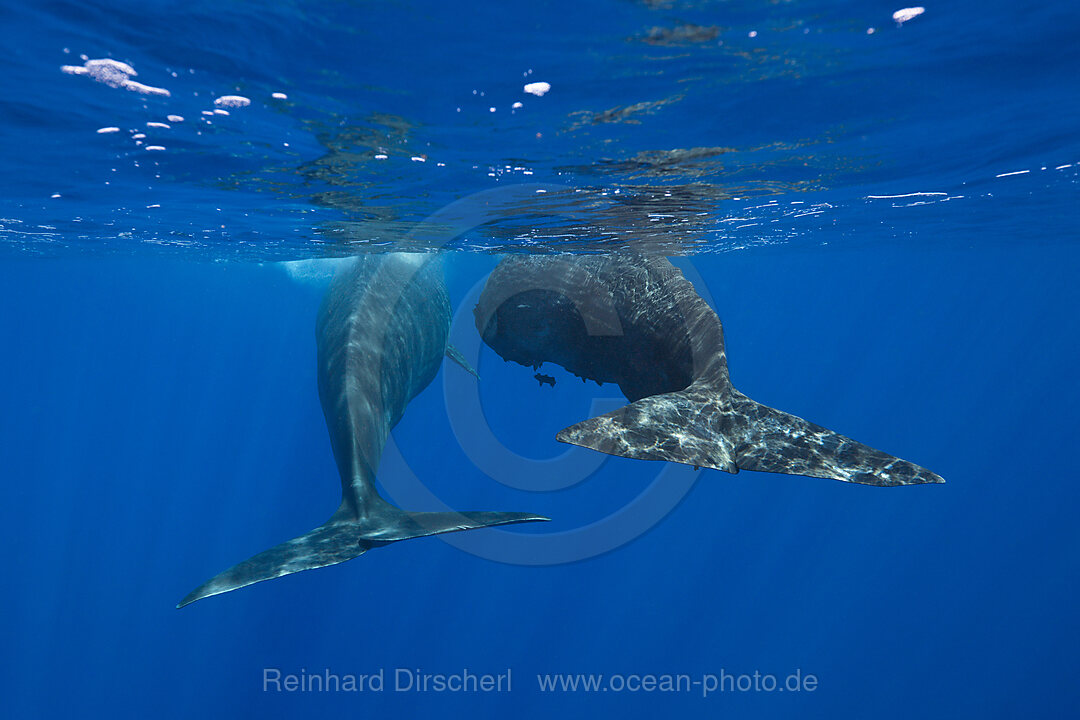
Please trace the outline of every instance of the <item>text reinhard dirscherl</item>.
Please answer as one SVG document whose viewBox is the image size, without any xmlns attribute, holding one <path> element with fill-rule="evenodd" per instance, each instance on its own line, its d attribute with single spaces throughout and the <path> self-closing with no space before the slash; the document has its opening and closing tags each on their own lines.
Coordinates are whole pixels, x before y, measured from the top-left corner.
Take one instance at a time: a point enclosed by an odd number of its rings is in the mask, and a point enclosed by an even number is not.
<svg viewBox="0 0 1080 720">
<path fill-rule="evenodd" d="M 277 668 L 263 668 L 262 686 L 263 692 L 383 692 L 388 690 L 399 692 L 511 692 L 512 672 L 508 667 L 502 674 L 475 673 L 467 669 L 451 673 L 426 673 L 419 669 L 395 668 L 391 671 L 381 668 L 369 674 L 337 674 L 328 669 L 318 672 L 311 672 L 304 668 L 292 673 L 285 673 Z"/>
<path fill-rule="evenodd" d="M 603 692 L 626 693 L 699 693 L 703 698 L 715 693 L 780 692 L 796 692 L 811 693 L 818 689 L 818 677 L 799 669 L 782 676 L 759 672 L 735 674 L 722 669 L 718 673 L 684 674 L 644 673 L 610 674 L 536 674 L 536 689 L 542 693 L 592 693 Z M 290 693 L 355 692 L 379 693 L 387 691 L 398 692 L 474 693 L 513 692 L 512 668 L 500 673 L 479 673 L 464 669 L 453 672 L 431 673 L 411 668 L 381 668 L 368 674 L 336 673 L 327 668 L 321 671 L 310 671 L 305 668 L 287 673 L 278 668 L 264 668 L 262 672 L 262 688 L 264 692 Z"/>
</svg>

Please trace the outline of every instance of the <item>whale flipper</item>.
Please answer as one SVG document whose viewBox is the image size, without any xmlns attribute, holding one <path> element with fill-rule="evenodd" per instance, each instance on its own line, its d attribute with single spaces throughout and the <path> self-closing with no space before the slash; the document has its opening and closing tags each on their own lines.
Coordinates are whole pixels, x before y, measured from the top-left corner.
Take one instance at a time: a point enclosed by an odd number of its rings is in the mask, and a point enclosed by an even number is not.
<svg viewBox="0 0 1080 720">
<path fill-rule="evenodd" d="M 623 457 L 677 462 L 735 473 L 740 469 L 834 479 L 867 485 L 890 486 L 945 482 L 941 477 L 917 465 L 885 453 L 793 415 L 762 405 L 737 392 L 726 396 L 710 392 L 708 384 L 695 383 L 685 390 L 646 397 L 612 412 L 570 426 L 556 434 L 559 441 Z"/>
<path fill-rule="evenodd" d="M 543 516 L 513 512 L 407 512 L 382 501 L 375 512 L 371 512 L 362 520 L 348 520 L 346 509 L 341 509 L 328 521 L 312 531 L 266 550 L 220 573 L 195 589 L 177 604 L 181 608 L 197 600 L 297 572 L 333 565 L 358 557 L 372 548 L 403 540 L 459 531 L 524 522 L 550 520 Z"/>
<path fill-rule="evenodd" d="M 457 347 L 451 344 L 447 344 L 445 352 L 446 357 L 458 364 L 467 372 L 479 380 L 479 376 L 477 372 L 468 361 Z"/>
</svg>

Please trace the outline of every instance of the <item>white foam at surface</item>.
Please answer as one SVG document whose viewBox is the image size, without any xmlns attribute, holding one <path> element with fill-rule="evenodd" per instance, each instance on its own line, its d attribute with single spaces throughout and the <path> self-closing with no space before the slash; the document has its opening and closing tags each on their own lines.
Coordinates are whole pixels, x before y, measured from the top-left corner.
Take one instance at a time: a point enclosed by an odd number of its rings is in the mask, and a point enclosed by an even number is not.
<svg viewBox="0 0 1080 720">
<path fill-rule="evenodd" d="M 121 87 L 129 81 L 129 77 L 138 75 L 133 67 L 125 63 L 108 58 L 87 60 L 84 64 L 85 73 L 97 81 L 112 87 Z"/>
<path fill-rule="evenodd" d="M 184 120 L 183 116 L 169 114 L 166 119 L 171 123 L 176 123 L 183 122 Z"/>
<path fill-rule="evenodd" d="M 147 85 L 134 81 L 128 81 L 124 86 L 126 89 L 144 94 L 155 95 L 167 97 L 171 96 L 171 94 L 168 90 Z"/>
<path fill-rule="evenodd" d="M 902 24 L 917 17 L 925 12 L 925 8 L 920 6 L 903 8 L 894 12 L 892 16 L 893 20 L 900 24 Z"/>
<path fill-rule="evenodd" d="M 524 92 L 534 95 L 538 97 L 542 96 L 551 90 L 551 85 L 546 82 L 534 82 L 526 84 L 523 88 Z"/>
<path fill-rule="evenodd" d="M 61 71 L 67 74 L 87 76 L 96 81 L 114 88 L 120 88 L 143 94 L 163 96 L 167 97 L 172 95 L 167 89 L 151 86 L 132 80 L 137 73 L 131 65 L 110 58 L 86 59 L 83 66 L 65 65 L 61 67 Z"/>
<path fill-rule="evenodd" d="M 945 196 L 948 194 L 944 192 L 911 192 L 907 193 L 890 195 L 869 195 L 865 197 L 868 199 L 894 199 L 915 197 L 928 196 Z"/>
<path fill-rule="evenodd" d="M 216 98 L 214 101 L 215 105 L 222 108 L 239 108 L 248 106 L 252 103 L 249 98 L 243 96 L 233 95 L 227 95 Z"/>
<path fill-rule="evenodd" d="M 97 134 L 106 134 L 115 133 L 120 131 L 120 127 L 109 126 L 111 127 L 103 127 L 96 130 Z"/>
</svg>

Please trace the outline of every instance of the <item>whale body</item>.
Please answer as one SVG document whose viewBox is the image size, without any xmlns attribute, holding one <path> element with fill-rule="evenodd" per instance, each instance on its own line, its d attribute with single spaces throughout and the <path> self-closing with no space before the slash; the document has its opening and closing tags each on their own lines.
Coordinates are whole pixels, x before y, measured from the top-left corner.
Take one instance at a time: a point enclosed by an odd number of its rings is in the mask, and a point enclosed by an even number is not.
<svg viewBox="0 0 1080 720">
<path fill-rule="evenodd" d="M 447 344 L 451 315 L 439 257 L 432 253 L 392 253 L 354 257 L 337 270 L 319 312 L 317 327 L 319 395 L 341 481 L 342 495 L 340 506 L 324 524 L 306 534 L 266 550 L 208 580 L 182 599 L 178 608 L 204 598 L 291 573 L 336 564 L 358 556 L 372 548 L 407 539 L 504 524 L 546 520 L 543 516 L 510 512 L 405 512 L 380 497 L 373 482 L 390 429 L 399 421 L 409 401 L 434 379 L 445 354 L 455 355 Z"/>
<path fill-rule="evenodd" d="M 735 473 L 741 469 L 827 478 L 868 485 L 891 486 L 945 482 L 933 472 L 790 414 L 757 403 L 735 389 L 729 377 L 721 321 L 688 280 L 664 257 L 622 252 L 618 255 L 508 256 L 500 262 L 487 281 L 474 312 L 477 327 L 485 342 L 505 360 L 535 368 L 552 361 L 584 379 L 617 383 L 631 403 L 615 411 L 570 426 L 556 434 L 559 441 L 629 458 L 670 461 Z"/>
</svg>

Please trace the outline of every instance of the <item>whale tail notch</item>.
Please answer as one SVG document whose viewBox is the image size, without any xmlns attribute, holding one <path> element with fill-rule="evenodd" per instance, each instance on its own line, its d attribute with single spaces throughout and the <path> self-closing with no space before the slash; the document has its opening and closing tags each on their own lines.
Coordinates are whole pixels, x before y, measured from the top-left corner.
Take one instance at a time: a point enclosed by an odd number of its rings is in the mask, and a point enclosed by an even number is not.
<svg viewBox="0 0 1080 720">
<path fill-rule="evenodd" d="M 362 519 L 349 518 L 346 503 L 325 523 L 310 532 L 268 549 L 220 573 L 198 587 L 182 599 L 176 607 L 181 608 L 197 600 L 297 572 L 333 565 L 358 557 L 372 548 L 408 539 L 479 528 L 533 521 L 548 521 L 547 517 L 517 512 L 406 512 L 379 499 Z"/>
<path fill-rule="evenodd" d="M 735 391 L 719 394 L 707 385 L 696 383 L 684 390 L 646 397 L 610 413 L 568 427 L 557 433 L 556 440 L 614 455 L 632 458 L 669 461 L 735 473 L 740 469 L 834 479 L 866 485 L 891 486 L 945 482 L 941 477 L 922 467 L 880 451 L 798 417 L 758 403 Z"/>
</svg>

